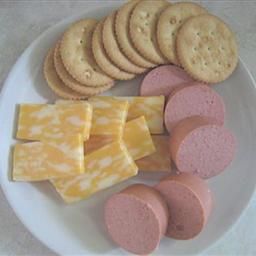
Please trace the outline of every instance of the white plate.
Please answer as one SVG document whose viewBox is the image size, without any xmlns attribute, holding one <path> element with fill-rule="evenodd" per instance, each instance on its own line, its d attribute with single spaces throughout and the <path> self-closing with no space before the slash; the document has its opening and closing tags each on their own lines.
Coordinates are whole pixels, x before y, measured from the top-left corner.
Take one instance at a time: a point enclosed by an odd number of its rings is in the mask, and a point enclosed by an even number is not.
<svg viewBox="0 0 256 256">
<path fill-rule="evenodd" d="M 50 29 L 41 36 L 25 51 L 11 71 L 3 90 L 0 104 L 0 124 L 1 128 L 0 139 L 0 170 L 1 184 L 6 197 L 19 218 L 36 237 L 52 250 L 60 254 L 72 255 L 85 254 L 120 254 L 125 252 L 117 248 L 108 238 L 103 225 L 102 211 L 105 199 L 115 192 L 134 182 L 142 182 L 153 184 L 157 181 L 157 175 L 149 174 L 141 174 L 133 179 L 97 194 L 85 201 L 71 205 L 65 205 L 48 183 L 15 183 L 10 181 L 12 153 L 11 148 L 16 142 L 13 138 L 15 131 L 17 104 L 25 102 L 29 103 L 52 102 L 55 98 L 54 94 L 48 89 L 42 75 L 42 63 L 48 49 L 53 45 L 69 23 L 83 17 L 101 17 L 110 13 L 114 6 L 109 4 L 107 7 L 90 10 L 62 22 Z M 210 181 L 210 185 L 215 197 L 215 207 L 209 223 L 203 232 L 195 239 L 188 241 L 179 241 L 164 239 L 155 254 L 161 255 L 168 254 L 191 254 L 200 252 L 206 249 L 222 236 L 237 220 L 247 205 L 254 191 L 256 179 L 256 174 L 255 170 L 256 162 L 255 154 L 256 150 L 255 140 L 256 122 L 256 102 L 255 83 L 245 65 L 241 60 L 233 75 L 226 81 L 215 87 L 225 100 L 227 111 L 227 118 L 226 125 L 232 129 L 237 137 L 239 146 L 236 158 L 226 172 Z M 117 95 L 136 95 L 141 78 L 127 82 L 118 84 L 110 93 Z"/>
</svg>

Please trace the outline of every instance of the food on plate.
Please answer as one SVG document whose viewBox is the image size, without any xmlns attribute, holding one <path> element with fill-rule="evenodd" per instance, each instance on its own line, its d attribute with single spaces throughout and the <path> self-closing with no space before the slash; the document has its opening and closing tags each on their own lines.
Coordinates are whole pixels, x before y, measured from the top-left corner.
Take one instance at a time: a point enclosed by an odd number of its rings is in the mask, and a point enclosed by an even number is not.
<svg viewBox="0 0 256 256">
<path fill-rule="evenodd" d="M 211 212 L 213 203 L 212 196 L 211 192 L 206 182 L 200 178 L 190 174 L 184 173 L 183 174 L 170 176 L 164 179 L 155 187 L 161 194 L 164 198 L 168 206 L 170 214 L 166 236 L 176 239 L 183 240 L 191 239 L 200 233 L 207 223 Z"/>
<path fill-rule="evenodd" d="M 98 65 L 106 74 L 114 79 L 121 80 L 129 80 L 135 77 L 135 74 L 129 73 L 122 70 L 111 61 L 108 56 L 104 47 L 103 43 L 102 32 L 104 20 L 100 22 L 99 22 L 93 33 L 92 42 L 92 49 L 94 57 Z"/>
<path fill-rule="evenodd" d="M 104 47 L 107 53 L 107 55 L 114 64 L 124 71 L 133 74 L 139 74 L 144 72 L 145 68 L 140 67 L 136 65 L 132 62 L 124 55 L 119 46 L 116 38 L 115 29 L 115 25 L 116 11 L 115 11 L 106 18 L 103 24 L 102 36 L 103 40 Z"/>
<path fill-rule="evenodd" d="M 169 97 L 168 101 L 166 105 L 164 117 L 165 125 L 168 131 L 171 132 L 174 127 L 182 120 L 185 118 L 198 115 L 199 116 L 208 117 L 214 119 L 218 125 L 223 125 L 225 118 L 225 106 L 223 100 L 220 95 L 208 86 L 204 84 L 197 82 L 192 82 L 192 83 L 181 86 L 175 90 L 173 92 Z"/>
<path fill-rule="evenodd" d="M 115 26 L 116 38 L 121 49 L 128 59 L 129 59 L 134 63 L 139 66 L 145 68 L 151 68 L 155 66 L 155 64 L 147 60 L 139 54 L 135 47 L 134 47 L 130 37 L 129 30 L 129 23 L 131 14 L 135 6 L 140 0 L 133 0 L 128 2 L 123 5 L 118 9 L 115 21 Z"/>
<path fill-rule="evenodd" d="M 109 198 L 105 205 L 104 216 L 106 228 L 110 236 L 117 245 L 134 254 L 146 255 L 152 253 L 158 246 L 161 239 L 165 234 L 169 215 L 166 203 L 161 196 L 158 191 L 148 186 L 141 184 L 135 184 L 114 195 Z"/>
<path fill-rule="evenodd" d="M 172 65 L 164 65 L 156 68 L 150 71 L 144 78 L 140 88 L 140 95 L 143 96 L 155 96 L 160 95 L 169 96 L 172 91 L 185 83 L 194 81 L 184 70 L 176 66 Z"/>
<path fill-rule="evenodd" d="M 138 166 L 139 170 L 139 171 L 152 172 L 171 172 L 171 161 L 169 145 L 169 136 L 163 135 L 153 135 L 152 138 L 153 142 L 155 146 L 156 150 L 154 153 L 140 159 L 136 161 L 136 165 Z"/>
<path fill-rule="evenodd" d="M 21 104 L 19 110 L 19 117 L 18 122 L 17 133 L 16 138 L 20 139 L 29 140 L 35 140 L 50 139 L 54 138 L 59 140 L 64 139 L 67 134 L 82 134 L 85 141 L 89 138 L 92 120 L 92 108 L 90 104 L 85 102 L 81 103 L 60 105 L 46 104 Z"/>
<path fill-rule="evenodd" d="M 94 19 L 83 19 L 71 25 L 65 32 L 61 40 L 60 51 L 61 57 L 64 65 L 68 72 L 78 81 L 83 84 L 87 86 L 96 87 L 103 86 L 112 83 L 113 79 L 108 76 L 100 70 L 94 59 L 92 51 L 92 34 L 98 22 Z"/>
<path fill-rule="evenodd" d="M 176 36 L 179 29 L 188 18 L 202 14 L 208 12 L 204 8 L 199 5 L 195 3 L 189 2 L 181 2 L 170 5 L 166 8 L 161 14 L 158 21 L 157 28 L 157 39 L 159 47 L 162 53 L 170 62 L 174 64 L 179 65 L 179 63 L 176 51 Z"/>
<path fill-rule="evenodd" d="M 54 64 L 54 50 L 53 48 L 49 50 L 45 59 L 44 64 L 43 70 L 45 79 L 49 88 L 57 95 L 62 98 L 66 99 L 75 100 L 86 99 L 87 97 L 88 96 L 77 92 L 65 85 L 61 79 L 59 77 L 56 72 Z"/>
<path fill-rule="evenodd" d="M 71 76 L 66 69 L 62 61 L 60 53 L 60 41 L 56 44 L 54 52 L 54 67 L 59 77 L 65 85 L 75 91 L 88 97 L 91 96 L 96 95 L 105 91 L 109 89 L 114 86 L 114 83 L 112 82 L 108 84 L 102 86 L 96 87 L 90 87 L 80 83 Z M 74 99 L 79 100 L 79 97 Z"/>
<path fill-rule="evenodd" d="M 84 167 L 85 171 L 83 174 L 69 177 L 61 179 L 52 179 L 51 181 L 54 186 L 58 192 L 65 202 L 70 203 L 76 202 L 83 199 L 87 198 L 93 194 L 99 191 L 112 186 L 123 181 L 128 179 L 137 174 L 138 169 L 132 158 L 129 153 L 125 145 L 122 141 L 116 141 L 97 150 L 85 156 L 84 161 Z"/>
<path fill-rule="evenodd" d="M 131 156 L 132 156 L 134 160 L 137 160 L 146 156 L 150 155 L 155 152 L 155 147 L 151 137 L 150 132 L 145 119 L 144 116 L 141 117 L 133 120 L 126 123 L 124 130 L 123 139 Z"/>
<path fill-rule="evenodd" d="M 194 117 L 187 118 L 180 122 L 178 124 L 171 133 L 170 144 L 170 149 L 172 158 L 180 172 L 191 173 L 205 179 L 213 177 L 224 171 L 234 158 L 236 147 L 236 141 L 234 135 L 225 127 L 217 125 L 215 122 L 203 117 L 196 116 Z"/>
<path fill-rule="evenodd" d="M 131 156 L 135 160 L 148 156 L 155 152 L 155 147 L 150 134 L 145 118 L 143 116 L 133 120 L 126 123 L 124 129 L 123 136 L 122 138 Z M 110 136 L 104 136 L 100 135 L 98 136 L 91 136 L 89 140 L 85 142 L 85 155 L 96 150 L 103 146 L 109 144 L 117 139 Z"/>
<path fill-rule="evenodd" d="M 182 25 L 177 35 L 177 43 L 176 41 L 178 58 L 181 65 L 189 74 L 197 80 L 209 83 L 218 83 L 228 78 L 232 74 L 236 67 L 238 62 L 238 48 L 235 36 L 229 27 L 220 19 L 210 14 L 205 14 L 196 16 L 189 19 Z"/>
<path fill-rule="evenodd" d="M 79 134 L 71 136 L 66 136 L 62 139 L 60 144 L 58 140 L 52 139 L 48 139 L 45 141 L 16 144 L 14 148 L 13 161 L 13 169 L 12 176 L 14 181 L 39 181 L 66 177 L 72 175 L 81 175 L 84 171 L 84 162 L 83 139 Z"/>
<path fill-rule="evenodd" d="M 89 103 L 92 105 L 93 109 L 92 125 L 91 130 L 91 135 L 107 135 L 119 138 L 122 136 L 127 116 L 129 105 L 128 101 L 116 99 L 111 97 L 104 97 L 97 96 L 89 98 Z"/>
<path fill-rule="evenodd" d="M 144 116 L 147 122 L 149 129 L 152 134 L 161 134 L 164 132 L 163 121 L 163 115 L 165 99 L 163 96 L 142 97 L 138 97 L 134 96 L 136 97 L 116 97 L 119 99 L 127 100 L 129 103 L 129 109 L 128 113 L 127 120 L 131 120 L 137 118 L 141 116 Z"/>
<path fill-rule="evenodd" d="M 161 52 L 158 47 L 156 34 L 157 24 L 158 19 L 160 14 L 170 3 L 164 0 L 157 0 L 159 1 L 151 0 L 142 0 L 137 3 L 131 14 L 130 19 L 129 25 L 130 31 L 130 37 L 134 46 L 143 57 L 147 59 L 151 62 L 158 64 L 163 64 L 168 62 L 163 56 Z"/>
</svg>

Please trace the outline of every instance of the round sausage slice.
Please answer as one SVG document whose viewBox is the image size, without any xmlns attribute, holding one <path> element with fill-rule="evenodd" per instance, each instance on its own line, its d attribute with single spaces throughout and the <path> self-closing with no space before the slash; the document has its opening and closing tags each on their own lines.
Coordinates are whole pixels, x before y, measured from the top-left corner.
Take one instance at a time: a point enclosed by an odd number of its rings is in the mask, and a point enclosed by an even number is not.
<svg viewBox="0 0 256 256">
<path fill-rule="evenodd" d="M 204 84 L 199 83 L 191 83 L 190 86 L 183 86 L 175 90 L 170 96 L 167 103 L 164 116 L 165 120 L 165 125 L 169 133 L 173 129 L 178 122 L 185 118 L 196 115 L 208 117 L 215 119 L 217 124 L 222 125 L 224 124 L 225 114 L 225 106 L 221 96 L 208 86 Z"/>
<path fill-rule="evenodd" d="M 173 65 L 164 65 L 156 68 L 149 72 L 145 77 L 141 85 L 140 90 L 140 95 L 143 96 L 158 96 L 162 95 L 167 96 L 176 88 L 180 85 L 185 83 L 188 82 L 194 81 L 184 70 L 180 68 Z"/>
<path fill-rule="evenodd" d="M 166 232 L 168 221 L 168 208 L 164 200 L 158 191 L 148 186 L 141 184 L 136 184 L 127 188 L 119 193 L 112 196 L 107 202 L 105 206 L 105 222 L 107 230 L 114 242 L 118 244 L 121 247 L 134 254 L 149 254 L 157 248 L 161 239 Z"/>
<path fill-rule="evenodd" d="M 206 179 L 210 178 L 219 174 L 229 165 L 234 157 L 236 146 L 236 141 L 234 135 L 229 130 L 222 126 L 217 125 L 213 122 L 206 118 L 196 116 L 182 120 L 174 129 L 170 138 L 170 146 L 171 156 L 176 165 L 177 169 L 181 172 L 188 172 Z"/>
<path fill-rule="evenodd" d="M 207 184 L 204 180 L 191 174 L 184 174 L 186 173 L 170 176 L 161 181 L 155 188 L 162 194 L 166 201 L 169 208 L 170 213 L 170 217 L 168 226 L 166 236 L 176 239 L 185 240 L 190 239 L 194 237 L 200 233 L 206 224 L 211 212 L 212 208 L 212 196 Z"/>
</svg>

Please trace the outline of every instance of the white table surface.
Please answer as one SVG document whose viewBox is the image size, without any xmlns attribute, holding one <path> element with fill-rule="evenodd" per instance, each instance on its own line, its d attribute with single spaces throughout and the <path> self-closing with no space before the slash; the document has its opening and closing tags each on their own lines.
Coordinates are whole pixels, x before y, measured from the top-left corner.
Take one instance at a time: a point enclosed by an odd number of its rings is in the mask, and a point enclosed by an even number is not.
<svg viewBox="0 0 256 256">
<path fill-rule="evenodd" d="M 45 30 L 67 16 L 75 14 L 83 9 L 101 5 L 108 1 L 43 1 L 34 1 L 30 0 L 24 1 L 6 1 L 0 0 L 0 89 L 2 88 L 5 78 L 17 59 L 30 43 L 40 35 Z M 199 1 L 212 12 L 223 18 L 233 29 L 237 34 L 240 45 L 240 55 L 248 66 L 255 79 L 256 77 L 256 1 L 221 1 L 214 0 L 210 1 Z M 7 202 L 1 190 L 0 191 L 0 255 L 55 255 L 30 234 L 17 218 Z M 256 255 L 256 193 L 248 208 L 233 229 L 215 245 L 207 251 L 204 255 Z"/>
</svg>

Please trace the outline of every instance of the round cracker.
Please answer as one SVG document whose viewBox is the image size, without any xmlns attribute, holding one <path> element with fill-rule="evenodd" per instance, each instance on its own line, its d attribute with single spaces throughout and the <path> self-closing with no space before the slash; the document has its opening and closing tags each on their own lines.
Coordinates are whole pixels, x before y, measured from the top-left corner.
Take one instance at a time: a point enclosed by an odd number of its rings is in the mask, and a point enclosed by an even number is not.
<svg viewBox="0 0 256 256">
<path fill-rule="evenodd" d="M 90 87 L 80 83 L 73 78 L 68 72 L 65 68 L 65 67 L 62 61 L 60 53 L 60 42 L 58 42 L 55 47 L 54 54 L 54 64 L 56 71 L 58 75 L 65 85 L 77 92 L 90 96 L 96 95 L 108 90 L 109 89 L 114 86 L 114 82 L 109 83 L 109 84 L 97 87 Z"/>
<path fill-rule="evenodd" d="M 57 74 L 55 70 L 54 63 L 54 49 L 50 49 L 45 59 L 44 64 L 44 69 L 43 67 L 44 72 L 44 76 L 48 85 L 52 91 L 62 98 L 72 100 L 78 100 L 85 99 L 88 97 L 85 95 L 83 95 L 77 92 L 76 92 L 65 85 L 60 79 Z"/>
<path fill-rule="evenodd" d="M 153 63 L 147 60 L 142 56 L 141 56 L 133 45 L 130 38 L 129 31 L 129 22 L 131 14 L 135 6 L 140 0 L 134 0 L 127 3 L 120 8 L 117 13 L 115 23 L 116 38 L 120 47 L 123 52 L 127 57 L 129 59 L 135 64 L 144 68 L 151 68 L 155 67 L 156 64 Z"/>
<path fill-rule="evenodd" d="M 106 18 L 103 25 L 103 32 L 102 30 L 103 41 L 104 47 L 106 51 L 108 56 L 112 62 L 124 71 L 127 72 L 135 74 L 139 74 L 144 72 L 146 68 L 142 68 L 132 63 L 122 52 L 117 42 L 115 34 L 115 22 L 116 12 L 114 12 Z"/>
<path fill-rule="evenodd" d="M 104 48 L 103 43 L 102 34 L 103 26 L 103 22 L 100 22 L 94 31 L 92 41 L 92 49 L 94 56 L 95 59 L 100 68 L 107 74 L 114 79 L 121 80 L 128 80 L 132 79 L 136 75 L 129 73 L 123 71 L 112 63 L 109 59 Z"/>
<path fill-rule="evenodd" d="M 162 12 L 159 18 L 157 28 L 157 38 L 159 47 L 164 56 L 173 64 L 179 65 L 179 63 L 176 51 L 176 38 L 177 32 L 182 25 L 188 18 L 202 14 L 208 12 L 204 8 L 199 5 L 195 3 L 185 2 L 176 3 L 171 5 Z"/>
<path fill-rule="evenodd" d="M 238 48 L 234 33 L 230 29 L 222 20 L 215 16 L 209 14 L 205 14 L 188 19 L 180 29 L 177 35 L 177 50 L 179 61 L 186 71 L 195 79 L 208 83 L 218 83 L 228 78 L 232 74 L 236 67 L 238 62 Z"/>
<path fill-rule="evenodd" d="M 91 47 L 92 34 L 97 24 L 97 21 L 93 19 L 83 19 L 73 24 L 64 34 L 61 42 L 60 51 L 63 63 L 68 72 L 79 82 L 88 86 L 96 87 L 108 84 L 114 81 L 108 76 L 99 68 L 94 59 Z"/>
<path fill-rule="evenodd" d="M 142 56 L 154 63 L 158 64 L 162 64 L 167 63 L 167 61 L 162 54 L 159 48 L 157 43 L 156 32 L 157 23 L 160 13 L 170 4 L 164 0 L 143 0 L 139 1 L 133 10 L 130 20 L 130 29 L 129 33 L 134 46 L 139 52 Z"/>
</svg>

